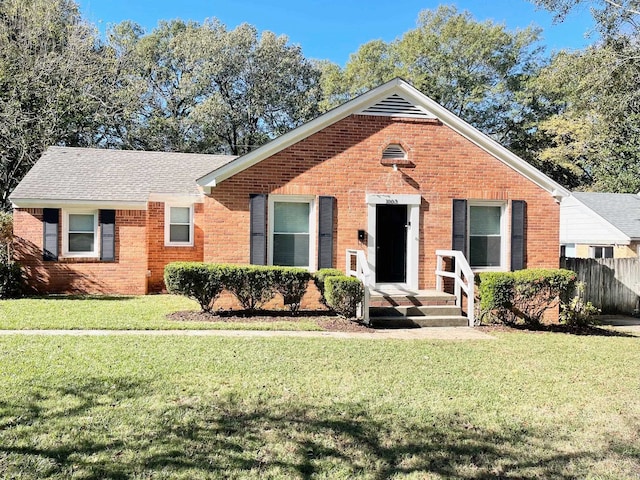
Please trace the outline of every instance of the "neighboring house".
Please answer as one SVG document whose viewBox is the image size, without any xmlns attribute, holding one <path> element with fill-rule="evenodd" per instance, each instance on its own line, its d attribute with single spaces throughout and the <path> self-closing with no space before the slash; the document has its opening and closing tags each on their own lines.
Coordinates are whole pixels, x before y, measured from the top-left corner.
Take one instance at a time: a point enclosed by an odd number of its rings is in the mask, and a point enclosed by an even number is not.
<svg viewBox="0 0 640 480">
<path fill-rule="evenodd" d="M 640 242 L 640 196 L 636 194 L 577 192 L 562 201 L 560 211 L 560 228 L 561 256 L 584 258 L 623 258 L 638 257 Z"/>
<path fill-rule="evenodd" d="M 463 250 L 474 270 L 499 270 L 558 266 L 560 199 L 570 193 L 527 163 L 403 81 L 396 78 L 241 157 L 51 147 L 12 193 L 17 255 L 33 288 L 42 292 L 89 292 L 141 294 L 163 290 L 163 265 L 176 260 L 292 265 L 315 269 L 326 267 L 344 268 L 347 248 L 364 250 L 372 273 L 372 285 L 417 289 L 435 288 L 436 249 Z"/>
</svg>

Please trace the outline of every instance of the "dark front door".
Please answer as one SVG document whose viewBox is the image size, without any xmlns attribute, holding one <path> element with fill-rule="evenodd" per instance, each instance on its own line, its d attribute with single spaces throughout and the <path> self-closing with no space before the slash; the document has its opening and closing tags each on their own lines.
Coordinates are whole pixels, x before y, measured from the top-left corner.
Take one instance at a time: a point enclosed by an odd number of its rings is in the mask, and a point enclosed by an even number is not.
<svg viewBox="0 0 640 480">
<path fill-rule="evenodd" d="M 378 205 L 376 209 L 376 273 L 376 283 L 406 283 L 407 238 L 407 205 Z"/>
</svg>

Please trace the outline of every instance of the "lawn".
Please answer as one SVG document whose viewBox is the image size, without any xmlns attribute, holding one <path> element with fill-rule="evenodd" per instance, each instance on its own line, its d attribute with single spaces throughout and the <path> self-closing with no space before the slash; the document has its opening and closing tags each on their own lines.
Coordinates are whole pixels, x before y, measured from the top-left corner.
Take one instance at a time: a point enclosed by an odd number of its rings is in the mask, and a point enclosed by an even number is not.
<svg viewBox="0 0 640 480">
<path fill-rule="evenodd" d="M 64 296 L 40 298 L 30 298 L 0 301 L 0 329 L 87 329 L 132 330 L 201 329 L 241 329 L 264 330 L 321 330 L 313 320 L 302 318 L 291 321 L 284 318 L 278 321 L 248 323 L 244 322 L 234 322 L 232 318 L 224 322 L 173 321 L 166 318 L 167 314 L 178 311 L 201 309 L 198 303 L 184 297 L 172 295 L 151 295 L 147 296 L 114 296 L 72 297 Z"/>
<path fill-rule="evenodd" d="M 498 333 L 497 341 L 439 342 L 268 338 L 168 337 L 55 337 L 9 336 L 0 338 L 0 477 L 21 479 L 218 478 L 417 478 L 563 478 L 637 479 L 640 468 L 640 338 L 581 336 L 547 333 Z"/>
</svg>

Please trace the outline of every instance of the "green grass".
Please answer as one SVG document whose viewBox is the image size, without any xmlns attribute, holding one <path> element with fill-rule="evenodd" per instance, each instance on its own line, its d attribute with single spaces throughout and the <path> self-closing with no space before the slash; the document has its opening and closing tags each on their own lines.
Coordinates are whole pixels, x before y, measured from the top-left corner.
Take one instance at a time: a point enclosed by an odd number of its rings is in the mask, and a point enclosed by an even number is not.
<svg viewBox="0 0 640 480">
<path fill-rule="evenodd" d="M 640 471 L 640 346 L 638 338 L 610 337 L 580 337 L 558 334 L 502 333 L 496 341 L 456 342 L 380 341 L 276 338 L 244 339 L 210 337 L 54 337 L 12 336 L 0 338 L 0 477 L 21 479 L 214 478 L 413 478 L 544 478 L 637 479 Z"/>
<path fill-rule="evenodd" d="M 295 321 L 259 322 L 246 323 L 229 321 L 219 322 L 174 321 L 166 318 L 167 314 L 177 311 L 190 310 L 200 310 L 197 302 L 180 296 L 168 295 L 149 295 L 151 296 L 112 297 L 106 296 L 84 297 L 71 297 L 67 296 L 10 300 L 0 300 L 0 329 L 88 329 L 133 330 L 192 329 L 241 329 L 264 330 L 320 330 L 313 320 L 301 318 Z"/>
</svg>

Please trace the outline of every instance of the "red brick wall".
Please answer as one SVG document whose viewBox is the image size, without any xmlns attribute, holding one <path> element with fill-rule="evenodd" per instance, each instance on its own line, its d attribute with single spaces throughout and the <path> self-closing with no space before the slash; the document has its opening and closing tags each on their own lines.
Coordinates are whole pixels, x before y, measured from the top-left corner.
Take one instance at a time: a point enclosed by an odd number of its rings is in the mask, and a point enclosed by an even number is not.
<svg viewBox="0 0 640 480">
<path fill-rule="evenodd" d="M 213 189 L 206 203 L 204 219 L 206 226 L 204 256 L 205 261 L 249 262 L 249 222 L 248 201 L 250 193 L 318 195 L 332 195 L 336 197 L 336 228 L 334 240 L 334 265 L 343 269 L 346 248 L 366 249 L 366 245 L 357 240 L 357 229 L 368 229 L 366 197 L 366 193 L 389 194 L 419 194 L 423 197 L 420 212 L 420 256 L 419 283 L 421 288 L 434 288 L 435 249 L 451 249 L 452 199 L 501 200 L 523 200 L 527 201 L 526 244 L 526 266 L 531 267 L 557 267 L 559 242 L 559 207 L 551 195 L 449 128 L 436 121 L 353 115 L 317 133 L 221 183 Z M 390 143 L 400 143 L 408 152 L 408 159 L 416 166 L 396 171 L 380 163 L 382 152 Z M 510 209 L 505 213 L 510 217 Z"/>
<path fill-rule="evenodd" d="M 61 258 L 57 261 L 42 261 L 43 230 L 42 217 L 42 209 L 15 209 L 14 214 L 14 226 L 16 258 L 22 265 L 31 288 L 39 293 L 90 293 L 113 294 L 147 294 L 147 282 L 146 211 L 121 210 L 116 210 L 116 262 L 102 262 L 97 259 L 81 259 Z M 62 226 L 60 222 L 58 234 L 59 253 L 61 252 L 62 234 Z"/>
<path fill-rule="evenodd" d="M 202 228 L 203 222 L 204 204 L 194 204 L 194 246 L 165 246 L 165 233 L 164 226 L 165 204 L 160 202 L 150 202 L 148 206 L 147 219 L 148 268 L 150 272 L 149 287 L 149 292 L 158 292 L 164 290 L 163 274 L 165 264 L 176 261 L 203 261 L 203 250 L 204 236 Z"/>
</svg>

